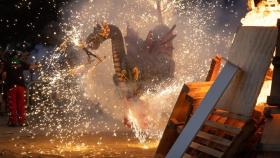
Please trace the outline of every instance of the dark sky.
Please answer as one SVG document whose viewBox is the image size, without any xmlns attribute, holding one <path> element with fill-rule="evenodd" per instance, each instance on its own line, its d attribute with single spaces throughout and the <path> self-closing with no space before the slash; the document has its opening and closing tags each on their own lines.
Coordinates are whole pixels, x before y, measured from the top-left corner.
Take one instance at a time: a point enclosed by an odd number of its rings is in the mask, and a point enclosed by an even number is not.
<svg viewBox="0 0 280 158">
<path fill-rule="evenodd" d="M 47 28 L 52 29 L 58 29 L 53 26 L 53 22 L 55 25 L 55 21 L 58 21 L 59 17 L 58 11 L 60 7 L 64 5 L 68 0 L 27 0 L 26 2 L 23 0 L 0 0 L 0 44 L 4 45 L 7 43 L 14 43 L 25 40 L 30 41 L 34 41 L 41 42 L 45 40 L 42 34 Z"/>
<path fill-rule="evenodd" d="M 48 32 L 59 32 L 59 28 L 58 24 L 60 14 L 58 12 L 60 8 L 74 0 L 0 0 L 0 44 L 3 48 L 8 43 L 16 43 L 26 41 L 34 43 L 42 43 L 46 42 L 49 44 L 53 44 L 58 41 L 52 37 L 48 38 Z M 240 18 L 237 17 L 245 15 L 246 9 L 246 0 L 223 0 L 223 9 L 221 9 L 222 14 L 218 18 L 220 24 L 229 23 L 234 27 L 234 25 L 239 25 Z M 238 12 L 237 16 L 234 12 Z M 82 0 L 75 0 L 78 1 L 84 1 Z M 234 6 L 231 6 L 233 2 Z M 233 12 L 229 12 L 230 9 Z"/>
</svg>

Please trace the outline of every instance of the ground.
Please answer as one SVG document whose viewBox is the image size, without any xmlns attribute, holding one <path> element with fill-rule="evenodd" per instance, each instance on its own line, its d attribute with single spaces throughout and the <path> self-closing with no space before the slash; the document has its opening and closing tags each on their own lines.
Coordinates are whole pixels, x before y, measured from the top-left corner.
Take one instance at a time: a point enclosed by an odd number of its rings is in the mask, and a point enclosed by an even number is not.
<svg viewBox="0 0 280 158">
<path fill-rule="evenodd" d="M 66 144 L 58 145 L 61 144 L 55 141 L 49 141 L 54 138 L 42 135 L 38 135 L 35 137 L 20 132 L 21 127 L 7 127 L 6 124 L 7 116 L 0 116 L 0 157 L 6 158 L 13 157 L 22 157 L 26 158 L 30 157 L 47 158 L 73 157 L 104 158 L 148 158 L 153 157 L 155 151 L 157 142 L 156 141 L 144 144 L 139 143 L 130 130 L 122 131 L 118 131 L 116 134 L 117 136 L 110 132 L 103 132 L 91 134 L 84 135 L 79 141 L 79 143 L 70 145 L 71 147 L 64 145 Z"/>
</svg>

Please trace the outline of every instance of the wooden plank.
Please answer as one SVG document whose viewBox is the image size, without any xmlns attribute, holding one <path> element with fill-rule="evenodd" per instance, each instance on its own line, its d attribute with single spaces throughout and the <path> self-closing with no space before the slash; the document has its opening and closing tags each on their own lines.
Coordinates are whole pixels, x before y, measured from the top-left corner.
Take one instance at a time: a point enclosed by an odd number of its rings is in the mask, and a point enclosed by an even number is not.
<svg viewBox="0 0 280 158">
<path fill-rule="evenodd" d="M 221 116 L 235 119 L 240 120 L 245 122 L 249 120 L 250 118 L 247 116 L 245 116 L 237 114 L 232 113 L 225 111 L 219 110 L 215 110 L 212 114 L 220 115 Z"/>
<path fill-rule="evenodd" d="M 208 88 L 207 90 L 202 91 L 198 92 L 200 91 L 194 92 L 190 92 L 188 95 L 193 98 L 195 99 L 204 98 L 207 92 L 208 92 Z"/>
<path fill-rule="evenodd" d="M 197 135 L 197 137 L 203 138 L 212 142 L 213 142 L 226 146 L 230 146 L 232 142 L 232 141 L 226 139 L 215 135 L 211 134 L 201 131 L 199 131 Z"/>
<path fill-rule="evenodd" d="M 241 130 L 240 128 L 236 128 L 225 124 L 221 124 L 216 122 L 207 120 L 206 122 L 205 120 L 205 125 L 219 129 L 225 131 L 232 133 L 237 135 L 238 134 L 242 131 Z"/>
<path fill-rule="evenodd" d="M 188 118 L 190 114 L 192 111 L 192 106 L 191 106 L 193 101 L 192 98 L 188 97 L 187 94 L 189 91 L 188 87 L 185 85 L 183 85 L 183 87 L 175 105 L 170 117 L 167 125 L 165 129 L 162 137 L 156 151 L 155 157 L 160 157 L 160 155 L 164 157 L 165 157 L 167 153 L 170 149 L 174 143 L 177 138 L 179 134 L 177 131 L 177 127 L 176 122 L 185 122 Z"/>
<path fill-rule="evenodd" d="M 192 148 L 200 151 L 215 157 L 219 158 L 223 156 L 223 152 L 221 152 L 219 151 L 208 147 L 194 142 L 192 142 L 190 146 Z"/>
<path fill-rule="evenodd" d="M 193 93 L 198 92 L 205 92 L 206 90 L 206 92 L 210 89 L 211 85 L 203 86 L 198 85 L 198 87 L 194 88 L 195 87 L 191 88 L 187 85 L 186 86 L 190 89 L 190 93 L 191 93 L 195 92 Z"/>
<path fill-rule="evenodd" d="M 269 112 L 271 114 L 280 114 L 280 108 L 277 106 L 269 106 L 264 108 L 264 112 Z"/>
<path fill-rule="evenodd" d="M 207 76 L 206 81 L 214 81 L 217 77 L 221 67 L 221 63 L 222 59 L 221 56 L 217 55 L 216 55 L 214 59 L 213 57 L 211 64 L 210 69 Z"/>
<path fill-rule="evenodd" d="M 230 63 L 227 62 L 225 66 L 212 86 L 200 105 L 194 113 L 193 115 L 188 122 L 168 153 L 166 157 L 169 158 L 178 158 L 183 156 L 184 152 L 186 149 L 190 144 L 200 129 L 203 123 L 207 118 L 210 113 L 215 106 L 218 101 L 239 69 L 235 66 Z"/>
<path fill-rule="evenodd" d="M 261 141 L 262 144 L 269 146 L 280 146 L 280 114 L 274 114 L 272 119 L 267 119 L 264 126 L 264 129 Z"/>
<path fill-rule="evenodd" d="M 259 152 L 256 158 L 279 158 L 279 155 L 280 153 L 276 151 L 269 151 L 267 152 Z"/>
<path fill-rule="evenodd" d="M 188 86 L 184 85 L 179 96 L 172 112 L 170 118 L 175 118 L 178 122 L 182 122 L 186 121 L 186 117 L 187 113 L 190 113 L 191 104 L 193 101 L 193 99 L 189 97 L 187 97 L 187 95 L 189 92 Z"/>
<path fill-rule="evenodd" d="M 183 158 L 192 158 L 192 156 L 188 154 L 185 153 L 183 156 Z"/>
<path fill-rule="evenodd" d="M 210 82 L 198 82 L 186 83 L 185 85 L 191 90 L 196 89 L 200 89 L 200 87 L 210 87 L 213 83 L 213 81 L 208 81 Z"/>
<path fill-rule="evenodd" d="M 279 152 L 280 150 L 280 144 L 261 144 L 261 150 L 264 151 L 272 151 Z M 279 158 L 279 155 L 278 156 Z"/>
<path fill-rule="evenodd" d="M 278 31 L 277 46 L 275 55 L 272 62 L 274 67 L 272 80 L 272 84 L 270 96 L 268 96 L 267 101 L 268 104 L 271 105 L 276 105 L 280 107 L 280 64 L 279 66 L 280 60 L 280 34 L 279 36 L 280 28 L 280 21 L 278 18 L 277 25 Z"/>
<path fill-rule="evenodd" d="M 252 137 L 256 131 L 257 130 L 256 123 L 255 121 L 251 119 L 251 120 L 246 123 L 242 128 L 242 132 L 235 137 L 234 140 L 231 145 L 230 148 L 228 148 L 227 152 L 226 150 L 223 157 L 228 158 L 233 158 L 237 157 L 236 155 L 242 151 L 247 152 L 243 150 L 246 146 L 249 139 L 249 138 L 253 138 Z"/>
<path fill-rule="evenodd" d="M 235 38 L 229 53 L 229 61 L 241 68 L 245 72 L 236 76 L 236 77 L 225 92 L 218 104 L 221 107 L 225 110 L 233 113 L 247 116 L 251 116 L 257 100 L 259 94 L 267 71 L 271 62 L 271 60 L 275 47 L 277 35 L 277 27 L 241 27 L 238 31 Z"/>
</svg>

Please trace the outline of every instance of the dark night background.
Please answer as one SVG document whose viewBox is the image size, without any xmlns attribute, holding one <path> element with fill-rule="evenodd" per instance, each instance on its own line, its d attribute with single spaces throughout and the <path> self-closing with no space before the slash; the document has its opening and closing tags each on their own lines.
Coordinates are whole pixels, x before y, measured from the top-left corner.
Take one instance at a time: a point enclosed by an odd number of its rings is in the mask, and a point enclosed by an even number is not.
<svg viewBox="0 0 280 158">
<path fill-rule="evenodd" d="M 58 36 L 62 34 L 59 31 L 59 24 L 60 16 L 59 9 L 64 6 L 72 2 L 74 0 L 0 0 L 0 47 L 5 48 L 8 43 L 13 44 L 21 42 L 26 41 L 33 44 L 38 43 L 43 43 L 51 45 L 56 43 L 59 39 Z M 226 23 L 230 24 L 231 28 L 233 28 L 240 24 L 239 22 L 241 17 L 243 17 L 247 11 L 246 8 L 246 0 L 225 0 L 222 2 L 223 7 L 220 11 L 220 16 L 218 16 L 218 24 L 222 26 Z M 53 32 L 57 32 L 57 34 L 53 36 Z M 76 4 L 80 0 L 75 0 Z"/>
<path fill-rule="evenodd" d="M 50 32 L 55 32 L 53 31 L 59 32 L 58 22 L 60 14 L 58 10 L 72 0 L 26 0 L 28 1 L 20 0 L 0 0 L 0 29 L 1 27 L 0 34 L 0 43 L 3 48 L 8 43 L 15 43 L 19 42 L 26 41 L 34 43 L 46 43 L 44 42 L 50 43 L 50 38 L 48 34 Z"/>
</svg>

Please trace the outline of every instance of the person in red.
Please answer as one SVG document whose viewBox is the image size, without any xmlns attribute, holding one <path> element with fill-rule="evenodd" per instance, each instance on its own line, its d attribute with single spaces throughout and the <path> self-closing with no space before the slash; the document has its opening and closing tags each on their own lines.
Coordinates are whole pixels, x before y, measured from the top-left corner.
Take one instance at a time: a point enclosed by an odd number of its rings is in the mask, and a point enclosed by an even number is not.
<svg viewBox="0 0 280 158">
<path fill-rule="evenodd" d="M 27 63 L 21 60 L 20 61 L 20 56 L 19 52 L 14 51 L 9 53 L 12 55 L 5 65 L 5 68 L 3 73 L 3 77 L 5 80 L 8 87 L 8 95 L 7 102 L 9 110 L 9 117 L 8 126 L 23 126 L 27 125 L 26 122 L 26 111 L 25 113 L 26 105 L 26 96 L 25 92 L 26 92 L 24 77 L 23 72 L 24 70 L 35 69 L 37 65 L 29 64 Z"/>
</svg>

